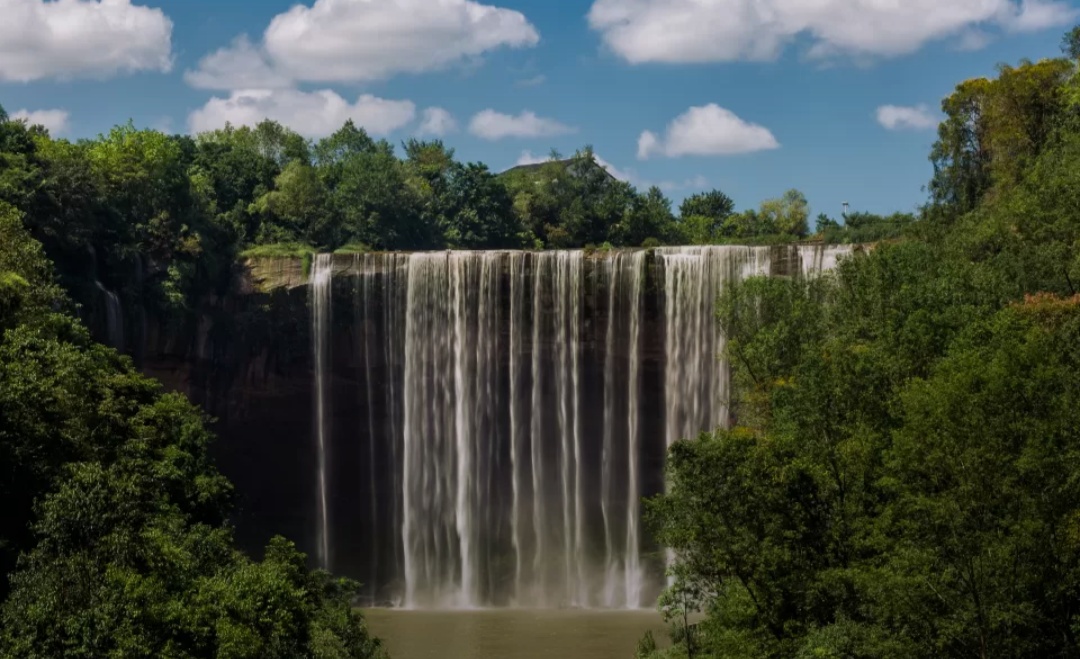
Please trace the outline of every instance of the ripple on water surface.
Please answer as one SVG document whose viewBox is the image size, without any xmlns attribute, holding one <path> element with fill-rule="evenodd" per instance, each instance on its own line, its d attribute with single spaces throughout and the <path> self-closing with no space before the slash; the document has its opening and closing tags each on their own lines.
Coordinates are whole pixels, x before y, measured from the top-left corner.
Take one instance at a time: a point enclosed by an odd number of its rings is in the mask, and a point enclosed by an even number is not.
<svg viewBox="0 0 1080 659">
<path fill-rule="evenodd" d="M 659 644 L 667 645 L 666 627 L 657 611 L 534 610 L 504 609 L 460 611 L 412 611 L 389 609 L 369 609 L 364 612 L 372 632 L 383 639 L 393 659 L 525 659 L 559 657 L 582 659 L 628 659 L 633 657 L 638 641 L 647 630 L 651 630 Z"/>
</svg>

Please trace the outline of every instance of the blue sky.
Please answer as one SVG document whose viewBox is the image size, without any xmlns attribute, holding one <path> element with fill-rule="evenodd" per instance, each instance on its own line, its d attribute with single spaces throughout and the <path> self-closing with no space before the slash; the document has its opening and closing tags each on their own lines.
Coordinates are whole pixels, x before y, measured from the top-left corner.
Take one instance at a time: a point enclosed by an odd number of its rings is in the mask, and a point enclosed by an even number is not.
<svg viewBox="0 0 1080 659">
<path fill-rule="evenodd" d="M 334 130 L 347 117 L 397 144 L 412 135 L 440 136 L 465 160 L 481 160 L 498 171 L 530 158 L 544 158 L 553 147 L 567 154 L 588 143 L 615 174 L 641 187 L 658 183 L 675 202 L 700 189 L 720 188 L 745 209 L 794 186 L 806 194 L 814 211 L 838 215 L 843 201 L 868 211 L 912 210 L 924 200 L 931 167 L 927 159 L 941 100 L 964 78 L 994 74 L 996 63 L 1057 56 L 1061 34 L 1079 19 L 1076 3 L 1057 0 L 558 0 L 258 0 L 0 0 L 0 102 L 9 113 L 35 118 L 66 138 L 91 137 L 131 118 L 140 126 L 185 133 L 224 124 L 251 122 L 268 115 L 313 138 Z"/>
</svg>

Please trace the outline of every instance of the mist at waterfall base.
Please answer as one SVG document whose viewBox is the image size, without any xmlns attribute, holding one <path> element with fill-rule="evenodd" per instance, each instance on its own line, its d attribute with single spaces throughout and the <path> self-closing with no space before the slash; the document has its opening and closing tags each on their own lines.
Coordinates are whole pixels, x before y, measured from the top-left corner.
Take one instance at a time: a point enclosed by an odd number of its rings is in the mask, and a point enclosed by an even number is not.
<svg viewBox="0 0 1080 659">
<path fill-rule="evenodd" d="M 664 584 L 665 555 L 642 527 L 642 499 L 662 491 L 664 451 L 674 441 L 728 424 L 729 368 L 720 358 L 724 343 L 715 323 L 715 300 L 727 284 L 757 274 L 811 275 L 830 268 L 851 248 L 814 246 L 764 247 L 665 247 L 589 254 L 576 250 L 539 252 L 497 251 L 319 255 L 313 260 L 309 296 L 314 364 L 313 443 L 318 456 L 313 509 L 317 537 L 309 544 L 319 565 L 362 582 L 367 603 L 422 609 L 464 609 L 489 607 L 634 609 L 653 606 Z M 353 356 L 348 365 L 335 361 L 337 353 Z M 339 418 L 357 419 L 343 428 Z"/>
</svg>

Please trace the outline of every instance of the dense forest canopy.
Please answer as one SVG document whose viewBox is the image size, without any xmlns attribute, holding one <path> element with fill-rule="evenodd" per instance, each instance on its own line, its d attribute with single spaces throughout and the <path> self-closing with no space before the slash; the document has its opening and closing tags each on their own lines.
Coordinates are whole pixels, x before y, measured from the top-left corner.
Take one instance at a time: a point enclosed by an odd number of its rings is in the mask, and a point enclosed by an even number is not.
<svg viewBox="0 0 1080 659">
<path fill-rule="evenodd" d="M 1067 57 L 1000 67 L 996 77 L 964 81 L 943 102 L 944 117 L 931 156 L 934 167 L 930 202 L 903 240 L 884 242 L 841 263 L 837 271 L 815 282 L 756 277 L 725 291 L 718 308 L 734 379 L 735 427 L 678 442 L 669 452 L 669 491 L 648 504 L 659 539 L 675 552 L 675 582 L 662 604 L 675 623 L 679 647 L 659 657 L 1080 657 L 1080 185 L 1080 31 L 1076 29 L 1063 42 Z M 706 615 L 697 626 L 683 625 L 683 614 L 696 609 Z M 638 656 L 652 656 L 653 644 L 644 638 Z M 858 217 L 848 217 L 850 230 L 860 231 Z"/>
<path fill-rule="evenodd" d="M 197 297 L 226 288 L 239 254 L 299 254 L 327 251 L 523 248 L 529 249 L 739 242 L 785 242 L 810 236 L 810 207 L 797 189 L 739 213 L 728 196 L 717 190 L 692 195 L 676 210 L 658 187 L 640 191 L 608 174 L 587 146 L 567 159 L 554 152 L 550 161 L 495 174 L 481 163 L 461 163 L 442 141 L 405 140 L 399 154 L 387 140 L 375 140 L 350 121 L 333 134 L 314 142 L 269 119 L 253 127 L 232 127 L 194 135 L 169 135 L 124 124 L 97 138 L 72 141 L 51 138 L 45 129 L 4 117 L 0 124 L 0 199 L 23 212 L 27 227 L 57 265 L 66 288 L 76 291 L 96 280 L 152 309 L 178 311 L 194 305 Z M 825 215 L 817 218 L 818 237 L 837 243 L 899 234 L 914 217 L 860 215 L 860 220 L 874 230 L 855 233 Z"/>
</svg>

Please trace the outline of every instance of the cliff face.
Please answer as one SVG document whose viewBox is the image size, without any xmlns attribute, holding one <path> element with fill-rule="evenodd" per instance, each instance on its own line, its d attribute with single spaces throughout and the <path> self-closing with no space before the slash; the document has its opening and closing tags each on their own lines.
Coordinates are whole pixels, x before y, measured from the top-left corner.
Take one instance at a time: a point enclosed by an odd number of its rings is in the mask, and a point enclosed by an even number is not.
<svg viewBox="0 0 1080 659">
<path fill-rule="evenodd" d="M 327 256 L 311 266 L 296 258 L 261 258 L 243 263 L 227 296 L 209 299 L 182 325 L 167 326 L 124 309 L 125 344 L 144 372 L 192 398 L 216 418 L 218 459 L 240 495 L 236 524 L 243 545 L 256 552 L 274 533 L 291 537 L 317 562 L 364 582 L 373 600 L 417 605 L 518 604 L 646 606 L 658 588 L 660 566 L 645 559 L 650 543 L 641 530 L 637 500 L 661 490 L 663 453 L 668 442 L 726 423 L 727 373 L 712 318 L 712 301 L 726 283 L 755 273 L 795 277 L 829 268 L 845 248 L 784 247 L 665 248 L 643 251 L 537 253 L 497 252 Z M 99 336 L 117 337 L 107 314 L 98 314 Z M 313 275 L 325 285 L 326 302 L 314 305 Z M 316 336 L 324 347 L 318 361 Z"/>
</svg>

